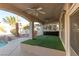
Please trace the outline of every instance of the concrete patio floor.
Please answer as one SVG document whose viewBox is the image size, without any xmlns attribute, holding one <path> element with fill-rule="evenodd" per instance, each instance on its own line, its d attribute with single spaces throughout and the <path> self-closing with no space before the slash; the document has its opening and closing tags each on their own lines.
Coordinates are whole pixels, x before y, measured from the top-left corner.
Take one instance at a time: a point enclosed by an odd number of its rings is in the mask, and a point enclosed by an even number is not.
<svg viewBox="0 0 79 59">
<path fill-rule="evenodd" d="M 23 39 L 25 38 L 18 38 L 20 39 L 16 39 L 11 41 L 6 45 L 0 48 L 0 56 L 8 56 L 12 54 L 17 48 L 18 50 L 19 45 L 20 47 L 20 42 L 21 42 L 25 40 L 30 39 L 28 38 Z"/>
<path fill-rule="evenodd" d="M 27 53 L 22 51 L 20 46 L 20 42 L 25 41 L 23 40 L 28 40 L 30 38 L 24 38 L 26 39 L 22 38 L 17 39 L 13 40 L 10 42 L 5 46 L 0 48 L 0 56 L 37 56 L 35 54 L 31 53 L 30 54 L 27 50 Z M 57 53 L 59 51 L 51 49 L 56 53 L 57 55 Z M 60 53 L 58 53 L 58 54 L 62 54 Z M 63 55 L 65 54 L 64 52 Z M 54 55 L 55 55 L 55 54 L 54 53 Z M 56 51 L 57 51 L 57 52 L 56 52 Z"/>
</svg>

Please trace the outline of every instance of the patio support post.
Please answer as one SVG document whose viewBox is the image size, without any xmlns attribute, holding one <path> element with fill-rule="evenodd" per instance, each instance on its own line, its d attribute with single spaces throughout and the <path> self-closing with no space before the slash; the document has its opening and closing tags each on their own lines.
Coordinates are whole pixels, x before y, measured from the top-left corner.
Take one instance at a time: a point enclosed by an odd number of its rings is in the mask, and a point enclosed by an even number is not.
<svg viewBox="0 0 79 59">
<path fill-rule="evenodd" d="M 33 40 L 34 37 L 34 21 L 31 21 L 30 24 L 30 35 Z"/>
<path fill-rule="evenodd" d="M 32 21 L 32 40 L 34 37 L 34 21 Z"/>
<path fill-rule="evenodd" d="M 43 25 L 43 24 L 41 24 L 41 35 L 43 35 L 43 30 L 44 32 Z"/>
<path fill-rule="evenodd" d="M 70 56 L 71 55 L 70 52 L 71 51 L 70 44 L 70 20 L 68 11 L 69 7 L 68 9 L 69 4 L 66 4 L 65 7 L 66 12 L 65 17 L 65 44 L 66 56 Z"/>
<path fill-rule="evenodd" d="M 17 22 L 16 25 L 16 31 L 17 35 L 15 36 L 19 36 L 19 26 Z"/>
</svg>

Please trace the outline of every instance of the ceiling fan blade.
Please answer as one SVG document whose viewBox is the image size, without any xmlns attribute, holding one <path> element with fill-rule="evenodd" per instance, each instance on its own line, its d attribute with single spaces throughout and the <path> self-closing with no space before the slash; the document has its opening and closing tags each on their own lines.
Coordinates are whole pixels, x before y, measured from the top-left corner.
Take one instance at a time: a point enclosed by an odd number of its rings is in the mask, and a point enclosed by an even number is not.
<svg viewBox="0 0 79 59">
<path fill-rule="evenodd" d="M 40 7 L 38 8 L 37 9 L 37 10 L 41 10 L 44 9 Z"/>
<path fill-rule="evenodd" d="M 39 13 L 43 14 L 47 14 L 45 12 L 41 11 L 39 11 Z"/>
<path fill-rule="evenodd" d="M 29 8 L 26 9 L 30 10 L 34 10 L 35 9 Z"/>
<path fill-rule="evenodd" d="M 28 8 L 26 9 L 30 9 L 32 8 Z"/>
<path fill-rule="evenodd" d="M 40 14 L 38 13 L 42 14 L 46 14 L 47 13 L 43 12 L 41 7 L 36 9 L 27 8 L 26 12 L 29 14 L 31 14 L 37 16 Z"/>
</svg>

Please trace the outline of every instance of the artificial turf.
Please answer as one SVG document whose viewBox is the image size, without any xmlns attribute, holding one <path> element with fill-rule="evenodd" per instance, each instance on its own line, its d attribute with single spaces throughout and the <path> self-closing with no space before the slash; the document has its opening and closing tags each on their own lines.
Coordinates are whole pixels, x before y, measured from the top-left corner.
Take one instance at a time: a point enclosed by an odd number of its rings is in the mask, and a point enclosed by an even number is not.
<svg viewBox="0 0 79 59">
<path fill-rule="evenodd" d="M 27 40 L 21 43 L 32 45 L 36 46 L 40 46 L 48 48 L 55 49 L 63 51 L 65 51 L 61 41 L 58 36 L 38 36 L 32 39 Z"/>
</svg>

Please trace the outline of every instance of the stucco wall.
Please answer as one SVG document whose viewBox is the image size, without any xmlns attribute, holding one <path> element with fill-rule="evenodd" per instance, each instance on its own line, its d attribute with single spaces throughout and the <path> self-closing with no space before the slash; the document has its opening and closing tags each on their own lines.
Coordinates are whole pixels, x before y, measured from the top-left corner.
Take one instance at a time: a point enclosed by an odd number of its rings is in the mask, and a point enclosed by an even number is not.
<svg viewBox="0 0 79 59">
<path fill-rule="evenodd" d="M 60 33 L 61 31 L 60 36 L 62 37 L 60 37 L 64 45 L 65 41 L 65 16 L 64 9 L 62 13 L 61 12 L 60 24 Z"/>
<path fill-rule="evenodd" d="M 72 22 L 70 21 L 71 20 L 70 17 L 74 13 L 74 11 L 76 11 L 76 9 L 79 7 L 79 4 L 76 3 L 74 4 L 69 8 L 69 5 L 68 4 L 65 4 L 64 8 L 66 10 L 66 14 L 65 14 L 65 50 L 66 50 L 66 55 L 70 56 L 69 55 L 75 55 L 75 52 L 74 49 L 71 49 L 72 46 L 71 46 L 71 42 L 73 46 L 75 45 L 75 47 L 78 47 L 74 44 L 74 41 L 72 39 L 74 39 L 74 33 L 72 33 L 73 31 L 70 30 L 71 26 L 70 23 Z M 72 41 L 73 41 L 73 44 Z M 77 20 L 76 20 L 77 21 Z M 77 35 L 78 35 L 78 34 Z M 73 35 L 73 36 L 72 35 Z M 76 38 L 77 38 L 77 37 Z M 76 49 L 77 49 L 77 48 Z M 73 52 L 74 51 L 74 52 Z"/>
</svg>

